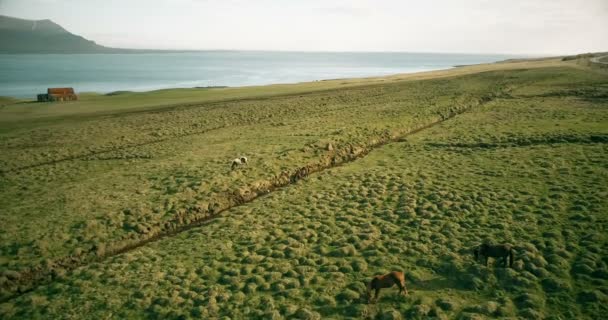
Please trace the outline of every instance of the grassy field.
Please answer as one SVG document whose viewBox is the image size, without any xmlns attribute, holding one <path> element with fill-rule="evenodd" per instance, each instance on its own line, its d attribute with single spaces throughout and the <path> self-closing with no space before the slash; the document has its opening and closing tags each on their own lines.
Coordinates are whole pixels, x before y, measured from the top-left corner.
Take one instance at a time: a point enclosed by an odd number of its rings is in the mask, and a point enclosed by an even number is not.
<svg viewBox="0 0 608 320">
<path fill-rule="evenodd" d="M 595 319 L 608 312 L 608 237 L 606 233 L 608 200 L 608 76 L 559 59 L 466 67 L 442 72 L 362 80 L 345 80 L 253 88 L 183 90 L 86 98 L 76 104 L 12 104 L 0 109 L 0 189 L 0 260 L 3 318 L 77 318 L 84 314 L 97 318 L 207 318 L 227 316 L 233 318 L 449 318 L 470 319 L 500 317 Z M 405 270 L 411 296 L 397 297 L 395 288 L 384 291 L 378 304 L 365 304 L 362 298 L 366 278 L 392 270 Z M 484 241 L 509 242 L 517 248 L 514 269 L 484 267 L 472 260 L 471 247 Z M 230 159 L 242 154 L 249 156 L 250 165 L 231 172 Z M 201 222 L 202 226 L 176 233 L 182 227 Z M 315 174 L 295 175 L 303 168 L 312 168 Z M 150 102 L 179 103 L 169 107 Z M 411 131 L 436 123 L 410 136 Z"/>
</svg>

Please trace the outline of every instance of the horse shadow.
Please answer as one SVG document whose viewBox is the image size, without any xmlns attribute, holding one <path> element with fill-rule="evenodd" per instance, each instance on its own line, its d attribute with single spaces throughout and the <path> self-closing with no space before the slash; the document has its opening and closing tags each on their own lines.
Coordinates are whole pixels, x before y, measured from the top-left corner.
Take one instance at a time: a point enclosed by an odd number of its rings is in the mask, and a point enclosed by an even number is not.
<svg viewBox="0 0 608 320">
<path fill-rule="evenodd" d="M 438 276 L 433 278 L 424 280 L 418 280 L 410 284 L 411 292 L 422 291 L 434 291 L 446 289 L 458 289 L 458 285 L 457 285 L 455 280 L 442 276 Z"/>
</svg>

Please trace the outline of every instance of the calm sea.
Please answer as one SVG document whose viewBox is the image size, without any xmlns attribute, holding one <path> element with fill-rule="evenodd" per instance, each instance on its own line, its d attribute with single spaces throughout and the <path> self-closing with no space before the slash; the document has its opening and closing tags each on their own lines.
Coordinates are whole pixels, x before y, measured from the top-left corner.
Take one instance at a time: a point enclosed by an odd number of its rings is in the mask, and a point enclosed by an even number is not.
<svg viewBox="0 0 608 320">
<path fill-rule="evenodd" d="M 207 52 L 126 54 L 50 54 L 0 55 L 0 96 L 28 97 L 33 98 L 35 94 L 45 92 L 47 87 L 74 87 L 77 92 L 97 92 L 104 93 L 121 90 L 142 91 L 166 88 L 188 87 L 261 85 L 277 83 L 289 83 L 327 79 L 374 76 L 449 68 L 458 65 L 498 61 L 515 57 L 504 55 L 414 53 L 331 53 L 211 51 Z"/>
</svg>

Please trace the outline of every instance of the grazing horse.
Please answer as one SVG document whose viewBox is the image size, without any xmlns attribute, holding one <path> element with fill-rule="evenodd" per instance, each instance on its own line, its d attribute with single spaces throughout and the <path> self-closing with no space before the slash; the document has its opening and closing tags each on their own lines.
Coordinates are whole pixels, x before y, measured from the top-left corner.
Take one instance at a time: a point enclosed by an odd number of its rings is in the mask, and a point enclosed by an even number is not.
<svg viewBox="0 0 608 320">
<path fill-rule="evenodd" d="M 247 157 L 243 157 L 245 156 L 237 158 L 233 160 L 232 159 L 231 169 L 233 170 L 240 165 L 245 165 L 249 162 L 248 161 Z"/>
<path fill-rule="evenodd" d="M 369 303 L 372 299 L 371 291 L 375 290 L 374 300 L 378 300 L 379 293 L 382 288 L 390 288 L 396 284 L 399 288 L 399 293 L 404 295 L 408 295 L 408 291 L 405 285 L 405 277 L 403 272 L 395 271 L 382 275 L 377 275 L 367 284 L 367 288 L 366 295 Z"/>
<path fill-rule="evenodd" d="M 484 243 L 474 249 L 475 260 L 478 261 L 480 256 L 484 259 L 484 263 L 487 267 L 489 257 L 498 258 L 502 258 L 503 267 L 506 267 L 507 263 L 507 257 L 509 260 L 509 267 L 512 267 L 513 263 L 514 256 L 512 246 L 508 244 L 491 245 L 491 244 Z"/>
</svg>

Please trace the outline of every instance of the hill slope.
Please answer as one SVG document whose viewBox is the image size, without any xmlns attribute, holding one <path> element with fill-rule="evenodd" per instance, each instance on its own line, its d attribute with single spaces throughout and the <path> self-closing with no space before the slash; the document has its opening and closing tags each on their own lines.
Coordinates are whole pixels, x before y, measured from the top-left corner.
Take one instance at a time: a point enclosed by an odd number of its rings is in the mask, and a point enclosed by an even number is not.
<svg viewBox="0 0 608 320">
<path fill-rule="evenodd" d="M 39 113 L 14 113 L 10 123 L 5 115 L 28 104 L 8 105 L 0 111 L 0 298 L 0 319 L 58 318 L 115 318 L 356 319 L 398 318 L 477 319 L 599 319 L 608 312 L 607 184 L 608 170 L 608 76 L 566 60 L 547 67 L 524 67 L 519 63 L 492 64 L 495 70 L 464 74 L 471 66 L 437 73 L 420 81 L 398 77 L 346 87 L 331 87 L 343 81 L 206 91 L 200 102 L 163 107 L 140 107 L 151 95 L 174 102 L 193 91 L 169 90 L 154 93 L 110 96 L 57 107 L 49 104 Z M 384 289 L 376 304 L 366 304 L 364 280 L 391 270 L 405 270 L 410 297 L 397 296 L 396 289 Z M 488 267 L 473 259 L 472 248 L 482 242 L 511 243 L 516 249 L 512 268 L 503 268 L 492 258 Z M 249 165 L 230 170 L 230 160 L 239 155 L 249 156 Z M 111 113 L 101 113 L 101 105 L 112 106 Z M 127 97 L 138 102 L 116 104 Z M 223 101 L 212 95 L 224 92 Z"/>
<path fill-rule="evenodd" d="M 107 53 L 122 52 L 126 50 L 110 48 L 98 45 L 94 42 L 77 35 L 72 34 L 59 25 L 48 19 L 42 20 L 29 20 L 0 15 L 0 49 L 0 53 Z"/>
</svg>

